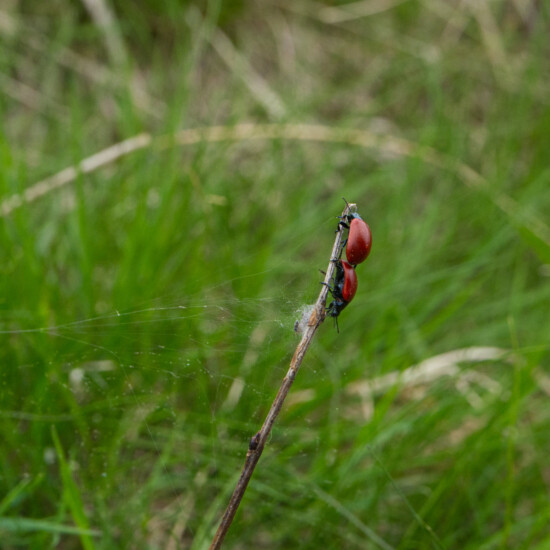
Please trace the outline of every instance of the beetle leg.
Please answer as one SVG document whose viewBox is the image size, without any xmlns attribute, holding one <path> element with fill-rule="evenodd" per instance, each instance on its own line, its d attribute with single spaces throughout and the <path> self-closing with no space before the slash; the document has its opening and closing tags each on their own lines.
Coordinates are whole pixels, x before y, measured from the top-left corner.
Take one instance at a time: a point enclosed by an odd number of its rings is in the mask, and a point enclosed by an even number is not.
<svg viewBox="0 0 550 550">
<path fill-rule="evenodd" d="M 334 262 L 335 262 L 339 261 L 342 255 L 348 240 L 347 237 L 342 243 L 340 247 L 340 250 L 338 254 L 338 259 L 336 260 L 330 260 Z"/>
<path fill-rule="evenodd" d="M 319 283 L 322 285 L 327 286 L 331 293 L 332 295 L 334 292 L 334 288 L 328 283 L 326 283 L 323 281 Z"/>
</svg>

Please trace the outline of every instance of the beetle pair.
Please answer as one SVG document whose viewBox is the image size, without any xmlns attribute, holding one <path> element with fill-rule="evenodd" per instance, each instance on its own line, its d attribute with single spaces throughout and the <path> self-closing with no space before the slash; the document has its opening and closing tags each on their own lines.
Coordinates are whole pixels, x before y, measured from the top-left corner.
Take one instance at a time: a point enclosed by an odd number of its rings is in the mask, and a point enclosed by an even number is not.
<svg viewBox="0 0 550 550">
<path fill-rule="evenodd" d="M 327 314 L 334 318 L 338 330 L 337 318 L 341 312 L 351 301 L 355 295 L 358 284 L 355 267 L 367 259 L 372 245 L 372 235 L 369 227 L 359 214 L 354 212 L 341 217 L 338 226 L 338 231 L 341 227 L 348 229 L 348 236 L 341 248 L 338 260 L 336 260 L 336 269 L 332 284 L 328 285 L 333 299 L 327 309 Z M 345 246 L 347 261 L 340 259 Z"/>
</svg>

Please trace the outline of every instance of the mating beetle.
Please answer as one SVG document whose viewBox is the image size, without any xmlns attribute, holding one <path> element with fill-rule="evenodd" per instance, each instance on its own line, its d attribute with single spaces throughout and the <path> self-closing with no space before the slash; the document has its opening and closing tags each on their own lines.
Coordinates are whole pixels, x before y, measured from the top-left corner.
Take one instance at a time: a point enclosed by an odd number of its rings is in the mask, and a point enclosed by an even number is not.
<svg viewBox="0 0 550 550">
<path fill-rule="evenodd" d="M 334 300 L 329 305 L 327 309 L 327 314 L 335 319 L 337 329 L 339 332 L 337 318 L 341 312 L 351 301 L 355 295 L 358 285 L 357 276 L 353 266 L 349 263 L 343 260 L 338 260 L 334 277 L 331 285 L 327 285 Z"/>
<path fill-rule="evenodd" d="M 346 256 L 348 261 L 351 265 L 355 266 L 363 262 L 369 255 L 372 245 L 372 236 L 369 225 L 363 220 L 359 214 L 355 213 L 351 213 L 343 217 L 339 223 L 339 227 L 342 226 L 349 230 L 347 239 L 345 243 L 346 249 Z"/>
</svg>

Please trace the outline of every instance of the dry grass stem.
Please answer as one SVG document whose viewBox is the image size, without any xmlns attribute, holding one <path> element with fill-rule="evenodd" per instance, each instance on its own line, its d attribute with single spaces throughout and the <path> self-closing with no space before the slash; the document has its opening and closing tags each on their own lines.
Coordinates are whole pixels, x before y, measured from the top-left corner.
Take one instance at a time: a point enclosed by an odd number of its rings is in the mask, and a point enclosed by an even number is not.
<svg viewBox="0 0 550 550">
<path fill-rule="evenodd" d="M 0 216 L 5 217 L 9 215 L 24 204 L 32 202 L 56 189 L 60 188 L 74 181 L 77 177 L 79 173 L 91 173 L 99 168 L 112 163 L 119 158 L 139 149 L 149 146 L 151 142 L 151 136 L 147 134 L 140 134 L 136 136 L 107 148 L 81 161 L 78 165 L 66 168 L 50 177 L 40 181 L 28 188 L 21 194 L 16 194 L 3 201 L 0 205 Z"/>
<path fill-rule="evenodd" d="M 0 203 L 0 216 L 5 217 L 18 208 L 42 196 L 75 180 L 79 172 L 89 173 L 137 150 L 154 145 L 160 148 L 168 148 L 177 145 L 186 146 L 206 142 L 237 141 L 275 139 L 347 144 L 375 150 L 381 154 L 399 157 L 418 158 L 441 169 L 448 170 L 458 175 L 465 185 L 483 192 L 509 217 L 516 223 L 524 226 L 543 242 L 550 247 L 550 227 L 542 220 L 531 213 L 527 214 L 518 202 L 507 194 L 492 190 L 489 182 L 471 167 L 428 146 L 423 146 L 405 139 L 386 134 L 380 134 L 361 129 L 339 128 L 324 125 L 304 124 L 264 124 L 245 123 L 232 126 L 216 126 L 182 130 L 173 135 L 154 138 L 149 134 L 144 133 L 114 145 L 82 161 L 79 165 L 67 168 L 55 175 L 29 187 L 21 194 L 16 194 Z"/>
<path fill-rule="evenodd" d="M 0 72 L 0 90 L 12 98 L 28 108 L 41 113 L 53 116 L 61 117 L 65 120 L 69 120 L 69 113 L 64 107 L 50 98 L 24 83 L 9 77 Z"/>
<path fill-rule="evenodd" d="M 430 358 L 399 372 L 391 372 L 369 381 L 361 381 L 353 383 L 348 386 L 347 391 L 352 394 L 368 395 L 381 393 L 389 390 L 398 384 L 406 386 L 430 384 L 444 376 L 454 377 L 460 373 L 460 363 L 473 363 L 502 360 L 511 354 L 505 349 L 494 347 L 470 347 L 450 351 Z M 492 381 L 485 384 L 489 391 L 501 390 L 500 385 Z"/>
<path fill-rule="evenodd" d="M 155 118 L 161 118 L 166 109 L 166 103 L 150 96 L 143 82 L 137 78 L 133 78 L 131 82 L 122 76 L 121 72 L 113 70 L 97 61 L 65 47 L 52 47 L 52 39 L 34 26 L 26 24 L 24 20 L 17 19 L 5 11 L 0 10 L 0 34 L 10 40 L 15 38 L 38 55 L 42 55 L 44 51 L 52 51 L 53 60 L 60 65 L 76 73 L 94 83 L 112 89 L 128 89 L 136 106 Z M 54 115 L 59 114 L 68 118 L 69 114 L 63 106 L 40 94 L 41 102 L 36 101 L 37 95 L 20 90 L 21 84 L 17 82 L 17 95 L 6 85 L 4 91 L 15 99 L 31 108 L 39 110 L 36 106 L 44 103 L 43 108 L 54 109 Z"/>
<path fill-rule="evenodd" d="M 291 387 L 315 333 L 326 316 L 326 302 L 328 291 L 327 285 L 331 283 L 334 273 L 336 262 L 340 254 L 344 228 L 339 225 L 322 288 L 295 352 L 286 375 L 283 380 L 264 422 L 261 428 L 251 439 L 243 468 L 236 486 L 210 546 L 210 550 L 216 550 L 220 548 L 235 515 L 274 424 L 280 412 L 286 397 Z M 342 214 L 343 217 L 356 205 L 348 203 Z"/>
<path fill-rule="evenodd" d="M 345 391 L 350 395 L 358 395 L 361 400 L 361 410 L 364 419 L 371 419 L 374 410 L 373 403 L 374 396 L 388 391 L 397 386 L 410 390 L 416 387 L 430 385 L 443 377 L 453 378 L 456 389 L 463 394 L 474 408 L 479 408 L 484 403 L 472 389 L 472 383 L 488 392 L 497 395 L 503 391 L 500 383 L 483 373 L 472 370 L 461 370 L 460 363 L 478 363 L 486 361 L 506 361 L 511 363 L 514 359 L 509 350 L 493 347 L 474 346 L 467 348 L 458 349 L 434 356 L 398 372 L 394 371 L 370 380 L 363 380 L 351 383 Z"/>
<path fill-rule="evenodd" d="M 355 20 L 361 18 L 379 14 L 392 9 L 410 0 L 359 0 L 359 1 L 343 4 L 337 7 L 328 7 L 322 8 L 319 12 L 319 19 L 325 23 L 330 24 L 340 23 Z"/>
<path fill-rule="evenodd" d="M 287 110 L 281 98 L 257 72 L 252 67 L 246 57 L 241 54 L 226 35 L 218 28 L 211 38 L 211 43 L 215 51 L 229 68 L 232 71 L 241 78 L 259 104 L 263 106 L 271 117 L 275 119 L 279 119 L 285 115 Z"/>
<path fill-rule="evenodd" d="M 117 21 L 107 2 L 103 0 L 81 0 L 91 17 L 102 33 L 105 39 L 106 48 L 113 62 L 118 66 L 127 65 L 127 55 L 126 50 L 120 29 Z"/>
</svg>

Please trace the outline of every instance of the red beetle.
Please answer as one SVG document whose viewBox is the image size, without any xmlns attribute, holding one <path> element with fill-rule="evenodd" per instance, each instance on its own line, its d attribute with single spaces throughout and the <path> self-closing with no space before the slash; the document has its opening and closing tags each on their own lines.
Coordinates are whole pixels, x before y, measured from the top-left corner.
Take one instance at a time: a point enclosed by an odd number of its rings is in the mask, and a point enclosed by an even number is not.
<svg viewBox="0 0 550 550">
<path fill-rule="evenodd" d="M 339 260 L 336 264 L 336 271 L 334 276 L 332 285 L 327 285 L 332 295 L 333 300 L 329 305 L 327 309 L 327 314 L 335 319 L 336 326 L 339 332 L 337 318 L 341 312 L 351 301 L 355 295 L 358 285 L 357 276 L 353 266 L 349 263 L 343 260 Z"/>
<path fill-rule="evenodd" d="M 356 213 L 352 213 L 345 216 L 345 220 L 340 221 L 340 225 L 349 229 L 347 240 L 345 244 L 346 248 L 346 256 L 348 261 L 351 265 L 355 266 L 365 261 L 371 251 L 372 241 L 372 235 L 368 224 Z"/>
</svg>

